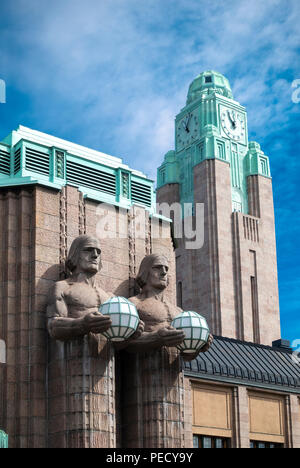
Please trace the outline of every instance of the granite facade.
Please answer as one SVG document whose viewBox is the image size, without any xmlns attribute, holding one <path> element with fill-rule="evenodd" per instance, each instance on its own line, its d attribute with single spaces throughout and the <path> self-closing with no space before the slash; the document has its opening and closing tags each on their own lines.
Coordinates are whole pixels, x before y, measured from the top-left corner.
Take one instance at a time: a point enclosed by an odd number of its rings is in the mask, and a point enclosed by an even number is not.
<svg viewBox="0 0 300 468">
<path fill-rule="evenodd" d="M 73 240 L 80 234 L 96 235 L 103 215 L 98 203 L 83 198 L 81 193 L 74 187 L 68 186 L 59 191 L 38 186 L 22 190 L 5 190 L 0 193 L 0 245 L 1 249 L 0 328 L 0 338 L 7 343 L 7 363 L 1 365 L 0 425 L 9 435 L 10 447 L 20 448 L 107 447 L 121 446 L 124 435 L 122 429 L 126 424 L 126 414 L 121 415 L 122 379 L 119 364 L 116 360 L 115 352 L 105 338 L 85 337 L 66 342 L 50 340 L 46 327 L 46 305 L 49 291 L 55 282 L 65 277 L 65 264 L 67 252 Z M 142 258 L 149 253 L 163 253 L 170 259 L 170 273 L 173 279 L 168 295 L 169 300 L 176 302 L 175 273 L 175 260 L 169 225 L 158 220 L 153 223 L 144 208 L 135 206 L 129 210 L 120 210 L 111 205 L 104 205 L 107 222 L 101 241 L 103 267 L 98 276 L 103 289 L 114 294 L 129 297 L 135 293 L 134 279 Z M 151 444 L 157 436 L 154 422 L 147 444 Z M 162 238 L 152 238 L 151 229 L 155 229 L 155 222 Z M 178 425 L 179 416 L 171 410 L 168 421 L 171 426 L 174 416 Z M 173 434 L 179 446 L 180 430 Z M 136 441 L 142 446 L 145 441 Z M 168 446 L 173 445 L 169 438 Z M 178 378 L 183 378 L 180 372 Z"/>
<path fill-rule="evenodd" d="M 249 215 L 232 211 L 232 206 L 230 166 L 227 162 L 215 159 L 202 161 L 194 169 L 194 204 L 204 204 L 204 242 L 202 247 L 196 250 L 186 250 L 186 239 L 176 239 L 176 269 L 177 283 L 182 291 L 181 304 L 185 310 L 194 310 L 206 317 L 213 333 L 217 335 L 270 345 L 281 336 L 279 309 L 276 250 L 272 180 L 262 176 L 248 176 Z M 178 184 L 169 184 L 160 188 L 157 195 L 158 203 L 167 203 L 171 204 L 180 199 L 180 189 Z"/>
</svg>

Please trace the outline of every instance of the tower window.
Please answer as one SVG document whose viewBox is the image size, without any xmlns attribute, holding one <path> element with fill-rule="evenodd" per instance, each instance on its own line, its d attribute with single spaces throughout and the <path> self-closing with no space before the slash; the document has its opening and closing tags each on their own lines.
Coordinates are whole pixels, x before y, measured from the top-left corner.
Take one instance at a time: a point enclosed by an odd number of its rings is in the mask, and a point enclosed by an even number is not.
<svg viewBox="0 0 300 468">
<path fill-rule="evenodd" d="M 206 76 L 205 79 L 205 83 L 212 83 L 212 76 Z"/>
<path fill-rule="evenodd" d="M 259 314 L 258 292 L 257 281 L 257 265 L 256 252 L 251 250 L 250 251 L 250 258 L 251 274 L 250 278 L 251 302 L 252 313 L 253 331 L 253 341 L 256 343 L 260 343 L 260 337 Z"/>
</svg>

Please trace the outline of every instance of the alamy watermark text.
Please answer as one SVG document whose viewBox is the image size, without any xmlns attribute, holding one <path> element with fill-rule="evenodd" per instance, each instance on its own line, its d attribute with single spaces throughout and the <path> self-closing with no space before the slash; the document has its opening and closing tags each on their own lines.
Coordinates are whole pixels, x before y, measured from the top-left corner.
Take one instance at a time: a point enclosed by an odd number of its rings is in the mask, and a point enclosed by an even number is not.
<svg viewBox="0 0 300 468">
<path fill-rule="evenodd" d="M 200 203 L 194 205 L 186 202 L 183 206 L 179 203 L 174 203 L 170 205 L 166 203 L 156 204 L 156 213 L 158 214 L 151 217 L 151 239 L 162 239 L 170 237 L 170 219 L 172 219 L 173 233 L 174 240 L 183 239 L 185 249 L 190 250 L 202 249 L 204 242 L 204 204 Z M 96 229 L 98 238 L 127 238 L 128 232 L 128 228 L 127 209 L 123 208 L 116 209 L 115 207 L 103 203 L 98 206 L 96 211 L 97 221 L 97 227 Z M 143 239 L 147 238 L 146 214 L 144 209 L 135 205 L 132 215 L 132 221 L 130 224 L 130 230 L 135 231 L 131 233 L 134 238 Z"/>
</svg>

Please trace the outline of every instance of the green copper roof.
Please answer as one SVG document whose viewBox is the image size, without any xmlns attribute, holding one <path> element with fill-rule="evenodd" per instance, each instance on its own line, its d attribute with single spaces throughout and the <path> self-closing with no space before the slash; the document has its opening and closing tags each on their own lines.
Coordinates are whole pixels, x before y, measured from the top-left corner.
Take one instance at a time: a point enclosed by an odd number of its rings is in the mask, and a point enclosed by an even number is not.
<svg viewBox="0 0 300 468">
<path fill-rule="evenodd" d="M 186 106 L 177 115 L 175 121 L 175 149 L 167 152 L 161 165 L 158 169 L 157 185 L 158 189 L 167 184 L 179 184 L 180 204 L 194 203 L 194 167 L 206 160 L 217 159 L 230 165 L 232 209 L 248 214 L 248 176 L 255 175 L 271 178 L 269 159 L 264 153 L 258 143 L 248 141 L 248 135 L 247 116 L 245 107 L 233 99 L 232 91 L 228 79 L 221 74 L 214 71 L 205 71 L 196 77 L 192 82 L 189 88 Z"/>
<path fill-rule="evenodd" d="M 189 88 L 187 99 L 187 105 L 199 98 L 202 94 L 206 94 L 213 90 L 217 90 L 218 93 L 223 95 L 228 98 L 233 99 L 233 94 L 229 82 L 226 77 L 219 73 L 214 71 L 205 71 L 196 77 L 191 84 Z"/>
<path fill-rule="evenodd" d="M 154 183 L 141 172 L 130 168 L 122 162 L 122 159 L 49 135 L 19 125 L 17 130 L 10 133 L 0 144 L 0 187 L 8 187 L 38 184 L 58 189 L 67 184 L 77 187 L 86 197 L 97 201 L 110 203 L 120 207 L 129 208 L 134 204 L 144 206 L 150 213 L 155 214 L 155 201 Z"/>
</svg>

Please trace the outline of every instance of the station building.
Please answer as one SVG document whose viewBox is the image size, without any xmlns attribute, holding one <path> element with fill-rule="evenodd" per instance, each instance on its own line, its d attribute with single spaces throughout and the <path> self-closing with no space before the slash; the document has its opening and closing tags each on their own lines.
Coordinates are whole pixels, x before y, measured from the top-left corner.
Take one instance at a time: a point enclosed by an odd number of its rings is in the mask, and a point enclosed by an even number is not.
<svg viewBox="0 0 300 468">
<path fill-rule="evenodd" d="M 278 292 L 274 213 L 270 161 L 256 142 L 249 142 L 246 109 L 234 100 L 228 79 L 212 71 L 200 74 L 191 84 L 186 105 L 175 119 L 175 149 L 168 152 L 158 171 L 158 188 L 156 193 L 153 181 L 140 172 L 125 165 L 121 159 L 21 126 L 0 142 L 0 263 L 1 275 L 0 298 L 0 424 L 2 445 L 16 448 L 69 447 L 127 447 L 126 421 L 122 407 L 122 384 L 124 377 L 117 354 L 111 355 L 107 369 L 105 396 L 93 411 L 85 409 L 96 391 L 87 380 L 84 392 L 76 387 L 84 381 L 80 372 L 68 374 L 62 400 L 49 383 L 49 338 L 46 328 L 47 295 L 54 282 L 64 278 L 67 252 L 73 240 L 80 234 L 98 235 L 99 222 L 106 235 L 101 238 L 103 267 L 99 276 L 103 289 L 127 298 L 135 293 L 135 279 L 141 261 L 146 254 L 159 253 L 167 255 L 170 262 L 170 286 L 167 298 L 185 310 L 193 310 L 206 317 L 215 339 L 211 349 L 190 363 L 182 363 L 181 376 L 184 390 L 177 427 L 174 447 L 225 448 L 263 448 L 300 447 L 300 364 L 286 341 L 281 339 Z M 198 205 L 204 206 L 204 243 L 199 249 L 185 249 L 185 239 L 175 238 L 172 220 L 157 208 L 156 201 L 170 205 L 176 202 L 190 210 L 187 214 L 196 222 Z M 171 447 L 172 436 L 159 438 L 154 415 L 151 416 L 150 438 L 130 441 L 131 446 Z M 77 408 L 68 406 L 68 394 L 79 395 Z M 61 430 L 59 417 L 65 413 L 68 426 Z M 172 395 L 161 395 L 166 408 Z M 159 427 L 176 427 L 165 423 L 158 416 Z M 146 416 L 142 424 L 147 428 Z"/>
<path fill-rule="evenodd" d="M 186 104 L 175 117 L 174 146 L 166 155 L 157 173 L 158 185 L 157 200 L 160 205 L 180 204 L 185 217 L 192 216 L 194 229 L 203 218 L 203 245 L 186 249 L 187 239 L 183 237 L 175 239 L 177 294 L 177 304 L 185 310 L 193 310 L 205 316 L 215 336 L 215 342 L 210 351 L 199 356 L 197 361 L 185 366 L 185 375 L 188 375 L 186 397 L 190 403 L 195 446 L 291 447 L 300 445 L 299 432 L 299 360 L 293 355 L 288 342 L 281 339 L 274 211 L 270 161 L 258 142 L 249 141 L 247 109 L 234 99 L 231 87 L 226 77 L 214 71 L 206 71 L 197 76 L 189 87 Z M 174 221 L 175 214 L 171 212 Z"/>
</svg>

